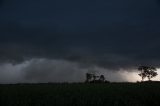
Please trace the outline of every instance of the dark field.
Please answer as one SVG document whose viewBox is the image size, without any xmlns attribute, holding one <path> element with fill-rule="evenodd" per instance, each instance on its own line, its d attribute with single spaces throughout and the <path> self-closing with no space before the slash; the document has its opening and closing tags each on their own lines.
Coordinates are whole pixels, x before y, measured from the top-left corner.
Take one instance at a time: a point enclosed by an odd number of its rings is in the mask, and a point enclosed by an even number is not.
<svg viewBox="0 0 160 106">
<path fill-rule="evenodd" d="M 146 105 L 155 106 L 160 106 L 160 83 L 139 83 L 135 84 L 131 83 L 112 83 L 108 84 L 27 84 L 5 85 L 0 85 L 0 106 L 55 106 L 59 105 L 72 106 L 86 106 L 84 105 L 93 106 L 120 106 L 118 105 L 125 106 L 142 106 Z"/>
</svg>

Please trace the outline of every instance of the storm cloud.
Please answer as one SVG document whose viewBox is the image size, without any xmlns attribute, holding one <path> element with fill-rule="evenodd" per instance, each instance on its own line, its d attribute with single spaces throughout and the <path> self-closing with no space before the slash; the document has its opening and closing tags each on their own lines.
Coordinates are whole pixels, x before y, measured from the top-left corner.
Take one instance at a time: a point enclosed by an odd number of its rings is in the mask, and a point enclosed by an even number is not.
<svg viewBox="0 0 160 106">
<path fill-rule="evenodd" d="M 85 66 L 82 64 L 77 63 L 68 61 L 60 60 L 56 60 L 42 59 L 44 58 L 38 59 L 39 58 L 35 59 L 29 60 L 19 64 L 5 63 L 4 65 L 4 63 L 0 65 L 0 83 L 46 83 L 51 82 L 49 83 L 56 82 L 83 82 L 86 80 L 85 75 L 87 72 L 96 74 L 97 75 L 101 75 L 101 74 L 105 75 L 106 79 L 106 80 L 111 81 L 118 82 L 129 81 L 134 82 L 138 80 L 139 80 L 137 73 L 133 70 L 129 70 L 132 72 L 128 72 L 127 70 L 120 69 L 115 72 L 112 71 L 108 69 L 96 66 Z"/>
<path fill-rule="evenodd" d="M 29 66 L 22 70 L 26 70 L 19 76 L 23 76 L 23 81 L 29 79 L 40 81 L 59 81 L 56 77 L 56 73 L 60 73 L 66 74 L 66 78 L 60 80 L 63 81 L 75 81 L 75 76 L 78 82 L 81 79 L 88 68 L 84 69 L 80 67 L 77 64 L 87 67 L 97 67 L 104 68 L 106 70 L 111 70 L 108 72 L 114 72 L 123 69 L 128 71 L 128 72 L 140 65 L 152 65 L 160 68 L 160 42 L 159 44 L 160 36 L 160 12 L 160 5 L 159 0 L 95 0 L 89 1 L 83 0 L 79 1 L 71 0 L 41 0 L 37 1 L 31 0 L 24 1 L 20 0 L 0 0 L 0 5 L 0 63 L 5 64 L 7 63 L 12 64 L 11 67 L 16 67 L 30 61 Z M 71 65 L 65 65 L 64 67 L 69 69 L 66 73 L 62 67 L 54 69 L 54 65 L 51 67 L 53 63 L 60 65 L 59 60 L 67 62 Z M 43 68 L 35 69 L 38 64 L 42 64 L 40 61 L 31 62 L 36 58 L 49 60 L 47 62 L 43 61 Z M 71 68 L 75 67 L 78 68 L 76 72 L 79 76 L 73 75 L 75 71 Z M 54 74 L 50 74 L 52 70 L 54 70 Z M 43 73 L 45 69 L 49 71 Z M 29 75 L 34 72 L 36 74 Z M 18 71 L 13 74 L 18 74 Z M 69 78 L 71 74 L 72 79 Z"/>
</svg>

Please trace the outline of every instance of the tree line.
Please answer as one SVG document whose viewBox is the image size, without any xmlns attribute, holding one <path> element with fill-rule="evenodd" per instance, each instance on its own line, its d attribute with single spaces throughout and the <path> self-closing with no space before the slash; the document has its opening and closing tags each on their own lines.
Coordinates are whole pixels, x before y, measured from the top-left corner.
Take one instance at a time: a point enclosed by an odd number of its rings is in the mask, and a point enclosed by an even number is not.
<svg viewBox="0 0 160 106">
<path fill-rule="evenodd" d="M 109 81 L 106 81 L 104 75 L 100 75 L 100 76 L 94 74 L 88 73 L 86 73 L 86 81 L 84 82 L 89 83 L 104 83 Z"/>
<path fill-rule="evenodd" d="M 150 80 L 158 75 L 157 70 L 155 67 L 151 66 L 140 66 L 139 65 L 138 70 L 140 73 L 138 74 L 141 78 L 141 82 L 143 82 L 145 78 L 148 78 L 148 81 L 152 81 Z M 84 82 L 89 83 L 108 83 L 110 82 L 106 80 L 104 75 L 100 75 L 100 76 L 90 73 L 86 73 L 86 81 Z"/>
</svg>

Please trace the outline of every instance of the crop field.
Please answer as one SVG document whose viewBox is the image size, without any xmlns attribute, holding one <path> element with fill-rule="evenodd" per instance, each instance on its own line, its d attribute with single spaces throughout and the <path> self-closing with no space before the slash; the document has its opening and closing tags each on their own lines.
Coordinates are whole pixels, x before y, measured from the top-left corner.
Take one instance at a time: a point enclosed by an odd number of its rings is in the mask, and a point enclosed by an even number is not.
<svg viewBox="0 0 160 106">
<path fill-rule="evenodd" d="M 26 84 L 0 85 L 0 106 L 57 106 L 61 105 L 68 106 L 144 106 L 148 105 L 153 106 L 160 106 L 160 83 L 120 83 L 98 84 L 69 84 L 65 83 L 63 84 Z"/>
</svg>

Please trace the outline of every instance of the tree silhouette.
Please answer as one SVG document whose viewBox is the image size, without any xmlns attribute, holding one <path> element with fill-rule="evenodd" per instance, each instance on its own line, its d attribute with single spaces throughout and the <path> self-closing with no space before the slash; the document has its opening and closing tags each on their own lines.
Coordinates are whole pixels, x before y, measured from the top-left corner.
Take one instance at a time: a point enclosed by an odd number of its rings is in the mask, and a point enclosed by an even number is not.
<svg viewBox="0 0 160 106">
<path fill-rule="evenodd" d="M 86 73 L 86 82 L 90 82 L 92 78 L 92 74 Z"/>
<path fill-rule="evenodd" d="M 140 74 L 137 74 L 142 77 L 142 81 L 147 77 L 150 82 L 151 80 L 151 78 L 156 77 L 158 75 L 156 71 L 157 71 L 155 67 L 144 66 L 140 66 L 138 69 L 140 72 Z"/>
<path fill-rule="evenodd" d="M 104 83 L 105 82 L 105 78 L 104 75 L 97 76 L 97 75 L 89 73 L 86 73 L 86 83 Z"/>
<path fill-rule="evenodd" d="M 101 75 L 99 79 L 101 82 L 105 82 L 105 78 L 104 75 Z"/>
<path fill-rule="evenodd" d="M 148 67 L 146 66 L 139 66 L 138 69 L 140 72 L 140 74 L 137 74 L 142 78 L 141 82 L 142 81 L 147 77 L 146 72 L 148 69 Z"/>
<path fill-rule="evenodd" d="M 152 77 L 153 78 L 157 76 L 159 74 L 155 71 L 157 71 L 155 67 L 149 67 L 149 69 L 146 73 L 148 79 L 150 82 Z"/>
<path fill-rule="evenodd" d="M 100 77 L 94 74 L 92 74 L 93 76 L 93 82 L 96 82 L 98 80 L 96 79 Z"/>
</svg>

